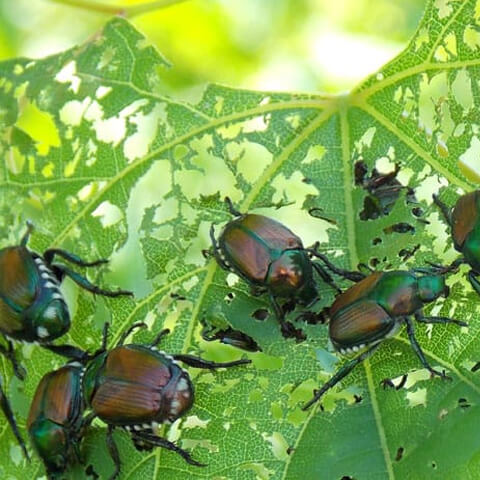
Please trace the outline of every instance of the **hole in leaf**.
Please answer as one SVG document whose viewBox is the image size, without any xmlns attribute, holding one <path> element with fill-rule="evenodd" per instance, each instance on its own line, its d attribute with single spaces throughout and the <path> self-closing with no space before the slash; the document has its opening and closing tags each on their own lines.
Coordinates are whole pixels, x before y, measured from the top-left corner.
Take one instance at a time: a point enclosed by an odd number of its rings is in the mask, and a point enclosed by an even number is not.
<svg viewBox="0 0 480 480">
<path fill-rule="evenodd" d="M 404 451 L 404 449 L 403 447 L 399 447 L 396 454 L 395 461 L 400 461 L 402 459 Z"/>
<path fill-rule="evenodd" d="M 471 405 L 466 398 L 460 398 L 458 401 L 458 406 L 461 408 L 466 409 L 470 407 L 471 407 Z"/>
<path fill-rule="evenodd" d="M 373 245 L 377 245 L 381 243 L 382 243 L 382 239 L 378 237 L 377 237 L 373 239 L 372 242 Z"/>
<path fill-rule="evenodd" d="M 263 321 L 268 318 L 269 314 L 269 311 L 266 309 L 261 308 L 254 311 L 251 316 L 256 319 L 260 321 Z"/>
<path fill-rule="evenodd" d="M 410 233 L 414 234 L 415 232 L 415 228 L 411 225 L 405 222 L 400 222 L 396 224 L 394 224 L 389 227 L 384 228 L 383 230 L 385 234 L 400 233 Z"/>
<path fill-rule="evenodd" d="M 186 300 L 186 297 L 182 295 L 172 292 L 170 295 L 171 298 L 177 300 Z"/>
<path fill-rule="evenodd" d="M 227 304 L 230 304 L 235 298 L 235 294 L 232 292 L 230 292 L 225 295 L 224 299 Z"/>
</svg>

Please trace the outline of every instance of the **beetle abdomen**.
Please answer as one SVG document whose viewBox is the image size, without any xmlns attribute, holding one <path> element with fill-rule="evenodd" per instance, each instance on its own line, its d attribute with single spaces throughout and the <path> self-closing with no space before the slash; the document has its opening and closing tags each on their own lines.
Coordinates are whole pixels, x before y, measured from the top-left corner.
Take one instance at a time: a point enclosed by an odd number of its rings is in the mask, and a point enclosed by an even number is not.
<svg viewBox="0 0 480 480">
<path fill-rule="evenodd" d="M 375 302 L 370 300 L 361 300 L 350 305 L 339 311 L 331 318 L 329 326 L 329 335 L 335 348 L 341 351 L 356 350 L 383 338 L 394 328 L 395 322 L 385 310 Z"/>
<path fill-rule="evenodd" d="M 452 212 L 452 234 L 456 248 L 461 251 L 467 237 L 474 228 L 479 219 L 479 203 L 480 191 L 474 191 L 459 198 Z"/>
</svg>

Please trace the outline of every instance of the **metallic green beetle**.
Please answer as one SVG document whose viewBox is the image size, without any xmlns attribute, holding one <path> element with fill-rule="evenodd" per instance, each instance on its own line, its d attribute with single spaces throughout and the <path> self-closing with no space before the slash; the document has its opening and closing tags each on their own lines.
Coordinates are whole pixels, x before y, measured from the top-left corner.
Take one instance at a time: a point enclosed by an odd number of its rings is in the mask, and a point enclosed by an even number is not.
<svg viewBox="0 0 480 480">
<path fill-rule="evenodd" d="M 44 462 L 49 479 L 56 479 L 62 476 L 73 463 L 80 460 L 79 446 L 85 429 L 91 421 L 91 417 L 83 417 L 85 403 L 83 398 L 81 382 L 84 366 L 77 362 L 73 362 L 45 375 L 38 385 L 31 405 L 27 422 L 27 428 L 32 442 L 37 452 Z"/>
<path fill-rule="evenodd" d="M 443 274 L 435 274 L 433 269 L 419 269 L 412 271 L 396 271 L 372 273 L 337 297 L 330 310 L 329 336 L 335 349 L 344 354 L 360 353 L 341 368 L 318 390 L 314 392 L 314 397 L 303 406 L 304 411 L 319 400 L 324 393 L 335 385 L 354 369 L 353 368 L 373 353 L 385 339 L 394 335 L 400 327 L 402 322 L 406 324 L 409 340 L 422 365 L 434 375 L 446 378 L 445 372 L 440 372 L 432 368 L 427 361 L 422 350 L 415 337 L 412 316 L 420 323 L 454 323 L 461 326 L 467 326 L 465 322 L 443 317 L 426 317 L 422 311 L 424 305 L 434 301 L 442 295 L 446 297 L 450 293 Z"/>
<path fill-rule="evenodd" d="M 470 265 L 469 280 L 475 291 L 480 295 L 480 282 L 477 277 L 480 275 L 480 190 L 478 190 L 461 196 L 454 207 L 450 208 L 446 205 L 435 195 L 433 197 L 434 201 L 440 208 L 446 221 L 452 230 L 452 236 L 454 244 L 456 250 L 462 253 L 464 256 L 457 260 L 448 268 L 453 270 L 464 262 Z"/>
<path fill-rule="evenodd" d="M 150 450 L 156 446 L 177 452 L 187 463 L 197 466 L 205 466 L 191 458 L 189 453 L 166 439 L 159 436 L 157 431 L 160 424 L 173 422 L 187 412 L 194 403 L 194 388 L 187 371 L 183 370 L 176 362 L 179 361 L 196 368 L 211 369 L 225 368 L 250 363 L 248 359 L 222 363 L 211 362 L 191 355 L 183 354 L 167 355 L 156 347 L 168 330 L 161 331 L 150 345 L 131 344 L 123 345 L 126 338 L 135 328 L 147 326 L 141 323 L 134 325 L 123 335 L 115 348 L 106 351 L 108 324 L 105 328 L 102 347 L 87 364 L 83 378 L 83 392 L 86 404 L 92 411 L 92 415 L 98 417 L 108 425 L 107 436 L 107 446 L 116 468 L 109 480 L 115 479 L 120 474 L 121 464 L 119 453 L 113 437 L 113 429 L 120 427 L 130 432 L 135 447 L 140 450 Z"/>
<path fill-rule="evenodd" d="M 314 269 L 324 281 L 340 292 L 329 273 L 319 263 L 311 261 L 311 256 L 319 258 L 337 274 L 354 281 L 364 278 L 356 272 L 350 272 L 337 268 L 328 262 L 326 256 L 320 253 L 314 248 L 304 248 L 301 239 L 284 225 L 268 217 L 255 214 L 242 214 L 234 208 L 228 196 L 225 200 L 232 215 L 236 217 L 225 226 L 217 242 L 212 224 L 210 232 L 214 255 L 218 263 L 222 268 L 233 272 L 245 280 L 252 288 L 252 294 L 257 295 L 267 293 L 276 316 L 282 327 L 282 331 L 288 335 L 292 330 L 284 320 L 284 312 L 276 298 L 292 299 L 299 304 L 308 306 L 318 299 L 318 291 L 313 272 Z"/>
<path fill-rule="evenodd" d="M 108 291 L 90 283 L 86 278 L 62 264 L 54 263 L 54 257 L 58 256 L 76 265 L 86 267 L 96 266 L 108 262 L 104 259 L 91 262 L 85 262 L 75 255 L 60 249 L 48 249 L 41 255 L 28 249 L 27 244 L 34 225 L 27 222 L 27 231 L 18 246 L 10 246 L 0 250 L 0 331 L 7 343 L 7 347 L 0 346 L 0 353 L 11 361 L 15 374 L 18 378 L 23 379 L 25 374 L 24 370 L 16 361 L 12 340 L 28 342 L 36 342 L 55 353 L 68 357 L 77 356 L 77 348 L 67 345 L 51 345 L 51 341 L 66 333 L 70 326 L 70 317 L 66 302 L 59 288 L 64 276 L 68 276 L 81 287 L 93 293 L 113 297 L 133 294 L 127 290 Z M 1 406 L 24 453 L 28 457 L 23 440 L 18 432 L 12 412 L 0 383 L 0 392 Z"/>
</svg>

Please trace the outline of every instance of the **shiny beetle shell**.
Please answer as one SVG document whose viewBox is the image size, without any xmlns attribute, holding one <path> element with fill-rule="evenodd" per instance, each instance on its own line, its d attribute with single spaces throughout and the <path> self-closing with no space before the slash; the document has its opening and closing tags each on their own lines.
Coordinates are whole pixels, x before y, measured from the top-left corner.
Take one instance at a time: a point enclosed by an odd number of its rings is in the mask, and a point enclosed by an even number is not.
<svg viewBox="0 0 480 480">
<path fill-rule="evenodd" d="M 69 463 L 76 454 L 77 443 L 84 409 L 83 397 L 81 387 L 82 366 L 70 364 L 47 374 L 42 378 L 36 390 L 30 409 L 27 421 L 27 428 L 33 445 L 45 464 L 48 473 L 61 473 L 66 469 Z"/>
<path fill-rule="evenodd" d="M 383 272 L 376 272 L 369 275 L 365 278 L 352 286 L 338 296 L 333 304 L 330 308 L 330 315 L 333 316 L 341 309 L 351 304 L 357 300 L 364 297 L 372 290 L 383 275 Z"/>
<path fill-rule="evenodd" d="M 263 284 L 269 272 L 270 265 L 286 250 L 295 249 L 304 249 L 301 240 L 285 226 L 278 222 L 265 216 L 253 214 L 247 214 L 228 223 L 224 229 L 219 239 L 219 245 L 229 265 L 248 280 L 254 283 Z"/>
<path fill-rule="evenodd" d="M 132 344 L 118 347 L 102 355 L 87 367 L 85 378 L 85 393 L 87 402 L 98 417 L 110 425 L 121 426 L 155 423 L 172 422 L 188 411 L 194 402 L 194 390 L 188 374 L 177 365 L 173 360 L 163 353 L 146 346 Z"/>
<path fill-rule="evenodd" d="M 66 333 L 70 326 L 70 319 L 67 306 L 59 289 L 58 281 L 40 257 L 33 253 L 23 246 L 6 247 L 0 251 L 0 331 L 12 338 L 30 342 L 35 341 L 46 342 L 54 339 Z"/>
<path fill-rule="evenodd" d="M 337 350 L 348 349 L 354 347 L 362 347 L 384 338 L 395 328 L 395 322 L 387 312 L 380 306 L 376 302 L 368 300 L 362 300 L 354 303 L 337 312 L 331 319 L 329 326 L 329 335 L 333 344 Z"/>
</svg>

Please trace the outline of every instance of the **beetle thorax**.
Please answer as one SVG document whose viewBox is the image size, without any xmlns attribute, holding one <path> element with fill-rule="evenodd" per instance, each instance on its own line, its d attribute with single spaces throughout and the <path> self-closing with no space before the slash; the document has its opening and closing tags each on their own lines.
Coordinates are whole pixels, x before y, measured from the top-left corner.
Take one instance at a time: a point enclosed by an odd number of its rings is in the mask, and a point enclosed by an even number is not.
<svg viewBox="0 0 480 480">
<path fill-rule="evenodd" d="M 305 283 L 306 278 L 305 274 L 311 272 L 311 268 L 306 270 L 303 259 L 304 252 L 299 250 L 287 250 L 281 254 L 279 258 L 271 263 L 266 278 L 266 283 L 275 295 L 287 297 L 290 296 L 295 296 Z"/>
</svg>

